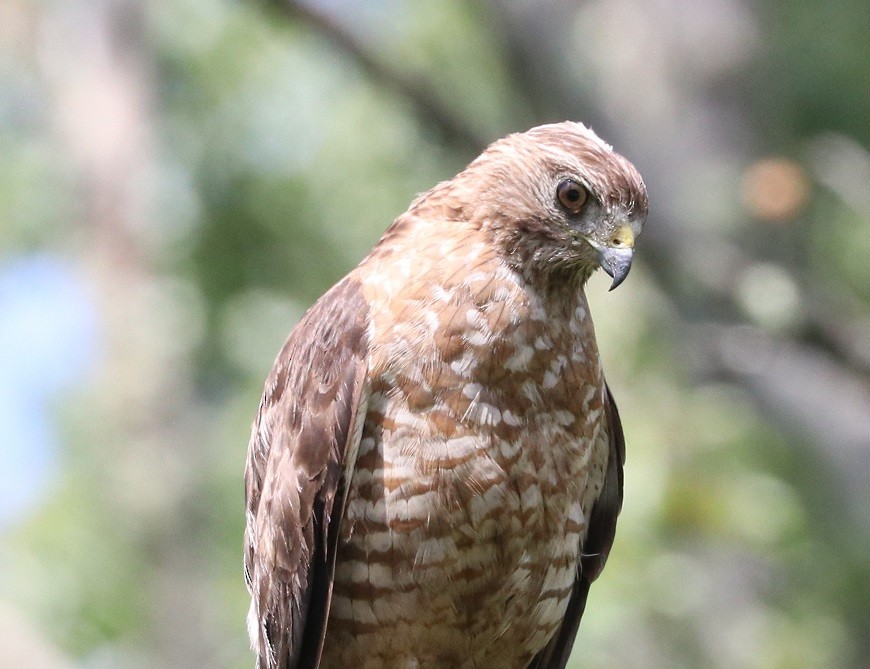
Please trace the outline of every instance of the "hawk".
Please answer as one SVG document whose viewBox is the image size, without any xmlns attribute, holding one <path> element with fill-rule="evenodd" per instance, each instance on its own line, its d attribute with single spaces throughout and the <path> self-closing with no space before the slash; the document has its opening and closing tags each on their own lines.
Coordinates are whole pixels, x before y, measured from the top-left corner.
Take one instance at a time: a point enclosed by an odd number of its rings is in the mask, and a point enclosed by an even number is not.
<svg viewBox="0 0 870 669">
<path fill-rule="evenodd" d="M 261 669 L 308 667 L 565 667 L 591 584 L 605 565 L 622 502 L 624 443 L 618 412 L 603 376 L 583 284 L 601 266 L 618 286 L 630 270 L 634 241 L 647 216 L 647 191 L 637 170 L 583 124 L 566 122 L 537 127 L 495 142 L 458 175 L 418 197 L 390 227 L 366 258 L 313 305 L 291 333 L 269 374 L 252 431 L 246 465 L 245 578 L 252 600 L 247 622 Z"/>
</svg>

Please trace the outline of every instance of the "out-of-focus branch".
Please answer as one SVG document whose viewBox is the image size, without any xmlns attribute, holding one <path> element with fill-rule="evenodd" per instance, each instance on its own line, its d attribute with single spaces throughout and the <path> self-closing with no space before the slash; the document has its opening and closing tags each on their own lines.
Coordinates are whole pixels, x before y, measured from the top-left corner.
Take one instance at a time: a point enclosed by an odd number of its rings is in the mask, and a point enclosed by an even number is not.
<svg viewBox="0 0 870 669">
<path fill-rule="evenodd" d="M 76 166 L 86 195 L 82 228 L 89 232 L 86 262 L 100 300 L 102 333 L 108 343 L 94 387 L 102 389 L 92 405 L 90 449 L 105 461 L 100 472 L 101 488 L 93 494 L 109 525 L 127 522 L 125 538 L 149 549 L 144 552 L 155 583 L 166 588 L 148 593 L 155 650 L 154 664 L 161 666 L 213 665 L 217 639 L 207 633 L 213 628 L 203 621 L 206 581 L 202 578 L 204 557 L 197 543 L 202 537 L 187 526 L 201 502 L 201 456 L 196 435 L 203 429 L 190 430 L 197 413 L 192 407 L 191 371 L 181 358 L 171 319 L 159 320 L 157 312 L 174 311 L 164 300 L 170 293 L 159 282 L 142 243 L 151 208 L 149 188 L 155 176 L 153 89 L 150 53 L 142 37 L 146 10 L 135 0 L 91 0 L 72 12 L 52 6 L 44 21 L 51 28 L 42 59 L 54 92 L 58 132 Z M 29 655 L 27 661 L 3 663 L 0 653 L 0 666 L 55 666 Z M 123 424 L 123 440 L 111 430 Z M 86 526 L 100 527 L 104 520 L 92 520 Z M 172 479 L 184 477 L 183 488 Z"/>
<path fill-rule="evenodd" d="M 840 365 L 827 353 L 796 342 L 778 340 L 762 329 L 749 326 L 708 323 L 692 329 L 692 340 L 696 350 L 702 350 L 708 357 L 698 363 L 698 368 L 708 365 L 712 374 L 745 387 L 765 413 L 777 417 L 783 431 L 800 438 L 812 447 L 820 461 L 836 473 L 843 487 L 838 496 L 851 517 L 849 527 L 861 526 L 866 536 L 870 536 L 870 518 L 866 513 L 870 500 L 870 488 L 866 485 L 867 465 L 867 449 L 870 444 L 870 389 L 850 370 Z"/>
<path fill-rule="evenodd" d="M 309 4 L 285 0 L 264 0 L 265 4 L 273 7 L 289 19 L 302 23 L 330 41 L 335 48 L 350 57 L 376 83 L 400 95 L 410 102 L 419 118 L 439 131 L 449 145 L 470 157 L 478 152 L 489 143 L 437 96 L 423 81 L 412 75 L 390 67 L 376 58 L 354 33 L 346 29 L 326 13 L 314 10 Z"/>
</svg>

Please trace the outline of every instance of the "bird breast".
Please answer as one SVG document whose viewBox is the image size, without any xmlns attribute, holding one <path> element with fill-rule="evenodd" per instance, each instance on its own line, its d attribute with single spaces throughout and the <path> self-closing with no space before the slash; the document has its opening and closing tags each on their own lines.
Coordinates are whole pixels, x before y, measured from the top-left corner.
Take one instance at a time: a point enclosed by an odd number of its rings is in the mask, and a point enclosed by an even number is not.
<svg viewBox="0 0 870 669">
<path fill-rule="evenodd" d="M 331 634 L 347 636 L 331 648 L 341 647 L 346 660 L 408 656 L 426 666 L 493 666 L 526 661 L 552 636 L 562 618 L 575 577 L 588 515 L 603 482 L 607 454 L 601 433 L 603 387 L 594 338 L 583 292 L 575 293 L 564 303 L 552 303 L 529 289 L 499 263 L 480 263 L 459 282 L 406 279 L 401 290 L 373 291 L 371 384 L 367 410 L 344 517 L 330 623 Z M 387 649 L 366 646 L 368 640 L 393 646 Z"/>
</svg>

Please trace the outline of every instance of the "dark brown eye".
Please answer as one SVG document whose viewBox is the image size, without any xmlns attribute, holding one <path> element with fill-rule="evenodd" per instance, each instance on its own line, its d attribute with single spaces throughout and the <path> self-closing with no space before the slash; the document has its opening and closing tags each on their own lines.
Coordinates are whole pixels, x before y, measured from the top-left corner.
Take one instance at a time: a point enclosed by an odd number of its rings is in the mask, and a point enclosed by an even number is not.
<svg viewBox="0 0 870 669">
<path fill-rule="evenodd" d="M 574 180 L 566 179 L 559 183 L 557 187 L 557 197 L 561 205 L 570 212 L 575 214 L 581 211 L 588 198 L 588 194 L 585 188 Z"/>
</svg>

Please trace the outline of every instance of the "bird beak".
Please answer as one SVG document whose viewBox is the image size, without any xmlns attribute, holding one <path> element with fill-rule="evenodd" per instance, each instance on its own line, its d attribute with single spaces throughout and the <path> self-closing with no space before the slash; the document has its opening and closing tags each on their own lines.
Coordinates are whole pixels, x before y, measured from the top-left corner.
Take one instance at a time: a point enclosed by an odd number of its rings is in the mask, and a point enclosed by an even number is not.
<svg viewBox="0 0 870 669">
<path fill-rule="evenodd" d="M 610 289 L 612 290 L 619 286 L 626 278 L 631 267 L 633 257 L 634 235 L 632 229 L 627 225 L 618 226 L 609 241 L 604 245 L 597 244 L 593 245 L 597 253 L 597 258 L 602 269 L 614 279 Z"/>
</svg>

